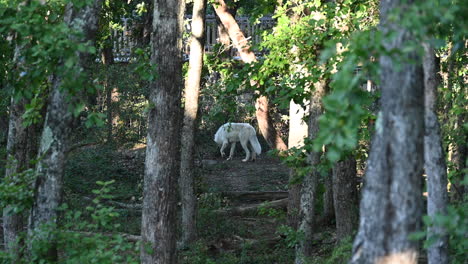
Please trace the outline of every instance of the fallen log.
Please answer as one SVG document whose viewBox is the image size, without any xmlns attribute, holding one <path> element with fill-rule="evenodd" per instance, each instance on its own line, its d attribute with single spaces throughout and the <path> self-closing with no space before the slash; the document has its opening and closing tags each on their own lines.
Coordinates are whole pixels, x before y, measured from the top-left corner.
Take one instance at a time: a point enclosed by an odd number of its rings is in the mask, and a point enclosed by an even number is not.
<svg viewBox="0 0 468 264">
<path fill-rule="evenodd" d="M 122 237 L 127 240 L 131 242 L 136 242 L 141 241 L 141 236 L 124 233 L 100 233 L 84 231 L 77 231 L 69 230 L 64 232 L 71 233 L 76 233 L 85 236 L 90 237 L 98 235 L 101 235 L 107 237 L 113 237 L 117 235 Z"/>
<path fill-rule="evenodd" d="M 225 215 L 239 215 L 252 214 L 256 214 L 260 208 L 273 209 L 286 209 L 288 201 L 287 197 L 286 199 L 275 200 L 275 201 L 259 203 L 250 205 L 227 208 L 219 209 L 214 211 L 215 213 Z"/>
<path fill-rule="evenodd" d="M 237 191 L 233 192 L 223 192 L 221 196 L 226 197 L 232 200 L 245 201 L 268 201 L 277 200 L 281 199 L 288 198 L 288 192 L 286 191 L 248 191 L 244 192 L 240 191 Z"/>
<path fill-rule="evenodd" d="M 137 203 L 133 204 L 129 204 L 115 201 L 109 200 L 101 200 L 105 203 L 111 205 L 117 206 L 123 208 L 135 210 L 141 210 L 142 208 L 142 204 Z M 86 200 L 90 201 L 94 200 L 92 198 L 84 196 L 83 198 Z"/>
</svg>

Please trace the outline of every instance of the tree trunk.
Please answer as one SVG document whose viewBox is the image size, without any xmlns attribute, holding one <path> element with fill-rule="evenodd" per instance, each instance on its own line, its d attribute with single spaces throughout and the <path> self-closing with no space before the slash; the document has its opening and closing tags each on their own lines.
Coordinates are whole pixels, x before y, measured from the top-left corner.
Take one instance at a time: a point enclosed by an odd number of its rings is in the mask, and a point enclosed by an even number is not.
<svg viewBox="0 0 468 264">
<path fill-rule="evenodd" d="M 296 246 L 295 253 L 296 251 L 295 264 L 301 264 L 306 263 L 306 258 L 310 257 L 312 252 L 312 245 L 313 225 L 316 220 L 316 214 L 314 207 L 316 196 L 316 191 L 320 175 L 316 167 L 320 162 L 321 152 L 310 152 L 308 159 L 309 165 L 313 167 L 313 170 L 311 174 L 304 177 L 301 188 L 299 220 L 298 232 L 302 233 L 304 237 Z M 308 134 L 309 139 L 313 140 L 317 137 L 319 129 L 318 119 L 323 112 L 322 102 L 321 101 L 325 93 L 326 82 L 323 80 L 314 85 L 314 90 L 311 97 L 309 113 Z"/>
<path fill-rule="evenodd" d="M 356 160 L 351 156 L 346 159 L 338 162 L 334 165 L 332 177 L 333 179 L 333 195 L 335 212 L 336 226 L 336 235 L 338 242 L 349 236 L 351 236 L 358 223 L 358 210 L 357 206 L 358 202 L 357 196 L 356 169 Z"/>
<path fill-rule="evenodd" d="M 241 30 L 234 18 L 229 12 L 228 8 L 224 0 L 217 0 L 217 3 L 213 4 L 216 13 L 224 26 L 227 30 L 233 44 L 238 51 L 241 58 L 244 63 L 251 63 L 256 61 L 256 56 L 250 49 L 250 45 Z M 287 150 L 287 147 L 274 128 L 269 112 L 268 99 L 264 96 L 260 96 L 257 100 L 255 105 L 256 111 L 256 115 L 260 130 L 263 136 L 271 148 L 282 151 Z"/>
<path fill-rule="evenodd" d="M 141 47 L 145 47 L 150 44 L 151 40 L 151 36 L 153 21 L 153 13 L 150 11 L 153 10 L 153 1 L 151 0 L 145 0 L 141 1 L 147 6 L 148 11 L 144 13 L 143 18 L 143 25 L 142 32 L 140 37 L 139 46 Z"/>
<path fill-rule="evenodd" d="M 309 109 L 305 109 L 300 105 L 295 103 L 292 99 L 290 103 L 289 116 L 289 124 L 288 147 L 290 149 L 294 147 L 302 147 L 304 144 L 304 140 L 308 135 L 308 125 L 303 119 Z M 294 169 L 290 169 L 288 191 L 289 192 L 288 207 L 288 225 L 296 230 L 299 222 L 300 200 L 301 183 L 292 184 L 296 176 Z M 308 103 L 303 104 L 307 105 Z"/>
<path fill-rule="evenodd" d="M 110 67 L 114 62 L 112 51 L 112 46 L 104 44 L 107 45 L 104 47 L 101 55 L 102 61 L 106 70 L 105 73 L 106 73 L 104 81 L 104 90 L 106 91 L 107 125 L 107 144 L 112 143 L 113 119 L 113 108 L 112 104 L 113 100 L 113 89 L 109 79 Z"/>
<path fill-rule="evenodd" d="M 424 44 L 425 53 L 423 61 L 424 71 L 425 101 L 425 113 L 424 162 L 425 171 L 427 176 L 427 189 L 428 193 L 427 206 L 428 215 L 432 218 L 439 214 L 445 215 L 447 211 L 448 194 L 447 193 L 447 170 L 441 139 L 441 133 L 436 110 L 437 93 L 438 81 L 436 59 L 434 49 L 428 44 Z M 437 241 L 428 248 L 428 264 L 440 264 L 449 263 L 448 252 L 448 237 L 444 228 L 437 226 L 430 226 L 428 229 L 428 235 L 437 237 Z"/>
<path fill-rule="evenodd" d="M 390 263 L 398 259 L 402 261 L 397 263 L 417 263 L 418 249 L 418 242 L 408 238 L 410 234 L 420 229 L 422 210 L 422 177 L 424 126 L 423 77 L 420 60 L 416 52 L 410 52 L 400 57 L 400 60 L 412 59 L 412 62 L 403 62 L 394 57 L 383 56 L 379 57 L 381 74 L 381 97 L 382 109 L 377 122 L 376 129 L 365 176 L 365 181 L 360 208 L 360 223 L 359 230 L 354 242 L 351 263 Z M 404 50 L 405 45 L 412 35 L 398 24 L 399 20 L 389 18 L 391 10 L 403 9 L 399 15 L 404 15 L 406 1 L 393 0 L 391 1 L 382 1 L 380 7 L 381 15 L 380 28 L 387 37 L 392 32 L 393 40 L 382 43 L 387 50 Z"/>
<path fill-rule="evenodd" d="M 20 173 L 32 166 L 30 162 L 37 152 L 37 144 L 36 125 L 31 125 L 24 128 L 22 115 L 23 115 L 25 111 L 26 99 L 21 99 L 16 102 L 12 99 L 11 101 L 9 122 L 7 142 L 7 164 L 5 172 L 5 178 L 12 178 L 17 177 L 16 173 Z M 25 217 L 25 212 L 15 213 L 9 212 L 9 208 L 5 208 L 3 212 L 3 231 L 5 248 L 17 262 L 21 258 L 22 252 L 23 241 L 21 240 L 20 233 L 24 231 Z"/>
<path fill-rule="evenodd" d="M 152 46 L 152 64 L 157 67 L 156 72 L 158 77 L 150 86 L 150 102 L 151 108 L 148 115 L 148 129 L 146 154 L 141 232 L 142 236 L 142 242 L 140 254 L 141 263 L 153 263 L 167 264 L 176 263 L 176 223 L 177 197 L 176 188 L 180 165 L 178 159 L 180 142 L 181 92 L 183 85 L 182 78 L 182 46 L 183 20 L 185 1 L 160 1 L 154 0 Z"/>
<path fill-rule="evenodd" d="M 333 189 L 333 185 L 332 172 L 330 169 L 330 172 L 323 178 L 324 186 L 325 190 L 323 194 L 323 208 L 322 223 L 329 224 L 331 224 L 335 216 L 334 204 Z"/>
<path fill-rule="evenodd" d="M 196 205 L 197 201 L 194 188 L 194 137 L 197 118 L 199 94 L 201 83 L 201 76 L 203 65 L 205 20 L 206 8 L 206 0 L 194 0 L 192 20 L 192 35 L 190 45 L 190 53 L 188 75 L 185 85 L 185 104 L 183 126 L 181 140 L 181 159 L 180 178 L 179 182 L 182 207 L 182 233 L 181 246 L 186 247 L 190 243 L 194 241 L 196 237 Z"/>
<path fill-rule="evenodd" d="M 231 54 L 232 47 L 231 46 L 231 41 L 227 30 L 221 21 L 218 15 L 216 17 L 218 36 L 219 42 L 222 44 L 223 48 L 223 53 L 220 55 L 223 57 L 230 58 Z M 230 5 L 227 10 L 231 15 L 234 19 L 236 16 L 236 14 L 239 6 L 237 1 L 234 5 Z"/>
<path fill-rule="evenodd" d="M 49 100 L 44 127 L 41 138 L 39 153 L 40 158 L 36 169 L 37 177 L 34 188 L 35 191 L 34 200 L 29 219 L 29 237 L 30 247 L 38 240 L 46 241 L 51 245 L 48 252 L 43 256 L 51 261 L 56 261 L 57 255 L 55 244 L 55 238 L 52 234 L 56 224 L 58 215 L 57 209 L 61 201 L 63 181 L 63 173 L 66 153 L 73 119 L 72 114 L 69 110 L 71 100 L 66 90 L 61 88 L 63 80 L 55 75 L 52 79 L 52 89 Z M 101 5 L 101 0 L 94 0 L 91 5 L 77 9 L 71 4 L 67 5 L 65 11 L 64 20 L 67 25 L 73 28 L 81 30 L 85 35 L 84 39 L 79 40 L 85 42 L 94 40 L 93 37 L 97 29 L 98 16 Z M 85 54 L 80 54 L 80 64 L 83 65 L 86 58 Z M 42 228 L 46 228 L 47 232 L 41 232 Z"/>
<path fill-rule="evenodd" d="M 299 183 L 292 184 L 291 182 L 293 181 L 296 176 L 294 169 L 290 169 L 289 175 L 288 196 L 287 215 L 287 219 L 288 225 L 294 229 L 295 230 L 297 230 L 299 222 L 300 203 L 301 191 L 301 184 Z"/>
</svg>

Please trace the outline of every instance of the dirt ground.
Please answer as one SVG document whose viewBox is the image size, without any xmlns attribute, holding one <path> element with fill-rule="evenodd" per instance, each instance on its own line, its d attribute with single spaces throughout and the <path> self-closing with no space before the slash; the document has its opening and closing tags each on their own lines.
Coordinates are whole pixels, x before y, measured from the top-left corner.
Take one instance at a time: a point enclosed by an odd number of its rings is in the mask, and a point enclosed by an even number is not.
<svg viewBox="0 0 468 264">
<path fill-rule="evenodd" d="M 270 157 L 265 153 L 254 162 L 241 162 L 242 157 L 238 157 L 228 161 L 220 158 L 215 160 L 202 160 L 203 173 L 201 176 L 208 190 L 212 192 L 256 191 L 286 191 L 288 182 L 289 169 L 276 158 Z"/>
</svg>

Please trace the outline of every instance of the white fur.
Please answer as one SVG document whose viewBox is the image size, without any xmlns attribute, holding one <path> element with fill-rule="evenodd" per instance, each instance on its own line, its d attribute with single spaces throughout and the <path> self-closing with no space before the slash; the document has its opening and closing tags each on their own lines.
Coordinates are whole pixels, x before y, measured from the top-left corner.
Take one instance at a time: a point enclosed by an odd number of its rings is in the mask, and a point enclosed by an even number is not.
<svg viewBox="0 0 468 264">
<path fill-rule="evenodd" d="M 249 124 L 245 123 L 226 123 L 219 128 L 215 135 L 214 141 L 219 145 L 221 145 L 221 156 L 224 157 L 225 155 L 224 151 L 228 144 L 231 143 L 230 155 L 227 160 L 232 160 L 236 144 L 236 142 L 240 142 L 246 154 L 246 158 L 241 161 L 245 162 L 251 159 L 252 161 L 256 159 L 256 154 L 261 155 L 261 146 L 257 138 L 255 129 Z M 251 153 L 248 147 L 248 141 L 252 149 L 252 158 L 250 155 Z"/>
</svg>

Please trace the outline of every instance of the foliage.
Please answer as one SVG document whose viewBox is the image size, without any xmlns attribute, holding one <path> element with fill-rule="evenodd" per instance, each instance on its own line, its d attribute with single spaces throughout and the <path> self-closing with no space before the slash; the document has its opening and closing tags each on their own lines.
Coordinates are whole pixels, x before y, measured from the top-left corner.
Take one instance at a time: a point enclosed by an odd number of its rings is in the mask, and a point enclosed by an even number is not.
<svg viewBox="0 0 468 264">
<path fill-rule="evenodd" d="M 202 116 L 201 124 L 215 123 L 213 129 L 227 122 L 240 122 L 249 118 L 254 110 L 253 105 L 253 96 L 247 91 L 245 91 L 245 87 L 242 83 L 240 75 L 237 71 L 243 67 L 239 61 L 233 60 L 222 59 L 215 55 L 223 48 L 219 45 L 212 55 L 206 56 L 205 68 L 204 72 L 209 76 L 205 86 L 201 92 L 200 108 L 202 112 Z"/>
<path fill-rule="evenodd" d="M 2 177 L 0 184 L 0 210 L 6 213 L 11 214 L 15 214 L 25 212 L 32 206 L 33 200 L 33 185 L 36 178 L 35 170 L 31 169 L 28 169 L 21 172 L 17 172 L 13 174 L 8 177 Z M 7 166 L 13 166 L 14 161 L 10 161 Z"/>
<path fill-rule="evenodd" d="M 336 244 L 331 246 L 331 248 L 324 248 L 327 254 L 326 256 L 314 256 L 306 260 L 306 264 L 344 264 L 348 262 L 351 257 L 352 251 L 352 238 L 348 237 Z"/>
<path fill-rule="evenodd" d="M 66 193 L 76 194 L 88 196 L 92 195 L 91 191 L 94 187 L 96 181 L 104 181 L 116 180 L 115 184 L 116 188 L 113 194 L 117 199 L 124 200 L 138 199 L 142 191 L 143 160 L 137 158 L 129 160 L 124 156 L 115 151 L 111 146 L 99 146 L 97 147 L 89 147 L 85 150 L 80 150 L 70 154 L 66 167 L 64 179 Z M 134 155 L 139 155 L 137 150 Z"/>
<path fill-rule="evenodd" d="M 290 248 L 294 248 L 300 241 L 304 239 L 304 234 L 300 231 L 295 230 L 291 227 L 287 225 L 282 225 L 278 228 L 277 232 L 286 238 L 284 240 L 286 247 Z"/>
<path fill-rule="evenodd" d="M 468 197 L 465 196 L 464 201 L 454 204 L 448 205 L 446 214 L 439 213 L 432 217 L 426 215 L 423 217 L 424 225 L 424 231 L 421 231 L 411 234 L 411 239 L 416 240 L 424 240 L 423 246 L 426 249 L 434 244 L 440 236 L 439 234 L 430 233 L 428 227 L 441 227 L 448 236 L 449 248 L 449 252 L 451 263 L 457 264 L 466 263 L 466 250 L 468 247 L 468 242 L 465 235 L 468 233 L 468 202 L 467 204 Z M 465 178 L 463 184 L 468 187 L 468 177 Z"/>
<path fill-rule="evenodd" d="M 258 209 L 258 213 L 260 216 L 265 215 L 263 216 L 268 216 L 272 218 L 280 219 L 284 220 L 286 218 L 286 214 L 284 210 L 273 208 L 269 208 L 268 205 L 269 203 L 267 202 L 265 203 L 263 203 Z"/>
<path fill-rule="evenodd" d="M 348 263 L 348 261 L 351 257 L 352 249 L 352 239 L 353 238 L 349 237 L 339 242 L 341 243 L 336 246 L 335 246 L 330 257 L 327 257 L 324 263 L 325 264 L 335 264 Z"/>
<path fill-rule="evenodd" d="M 41 227 L 33 234 L 28 237 L 29 241 L 34 241 L 28 256 L 23 258 L 20 263 L 49 263 L 40 257 L 52 246 L 47 238 L 53 236 L 56 238 L 58 249 L 61 253 L 60 259 L 60 263 L 97 263 L 101 264 L 110 263 L 138 263 L 139 255 L 138 256 L 139 244 L 128 243 L 123 236 L 118 234 L 105 234 L 104 231 L 111 231 L 115 229 L 116 225 L 110 225 L 113 219 L 119 217 L 114 208 L 103 205 L 103 200 L 112 198 L 110 185 L 115 181 L 108 181 L 106 182 L 98 181 L 97 184 L 100 188 L 92 191 L 96 196 L 93 200 L 91 205 L 86 207 L 84 212 L 77 210 L 70 210 L 66 204 L 62 205 L 59 209 L 63 212 L 62 223 L 57 229 L 50 225 Z M 10 263 L 9 255 L 5 252 L 0 252 L 0 260 L 4 263 Z"/>
<path fill-rule="evenodd" d="M 51 76 L 62 80 L 60 89 L 68 92 L 72 105 L 70 110 L 77 117 L 85 107 L 83 94 L 95 92 L 96 88 L 86 78 L 82 67 L 79 63 L 79 54 L 94 54 L 97 50 L 88 43 L 80 42 L 84 33 L 79 31 L 74 25 L 69 26 L 63 20 L 64 7 L 70 1 L 48 1 L 47 5 L 37 1 L 29 1 L 25 4 L 21 4 L 17 1 L 10 0 L 0 2 L 0 34 L 3 39 L 7 39 L 6 43 L 2 41 L 2 53 L 9 57 L 2 60 L 0 75 L 10 94 L 16 101 L 23 97 L 31 101 L 26 106 L 26 112 L 23 117 L 26 124 L 35 123 L 41 120 L 41 110 L 47 98 L 47 92 L 50 87 Z M 83 7 L 90 1 L 73 1 L 75 8 Z"/>
<path fill-rule="evenodd" d="M 131 146 L 137 143 L 141 143 L 145 141 L 146 134 L 147 120 L 146 116 L 148 108 L 148 91 L 149 83 L 155 78 L 155 67 L 149 63 L 149 50 L 145 49 L 137 49 L 135 52 L 135 60 L 128 64 L 124 63 L 117 63 L 110 65 L 97 64 L 91 78 L 99 80 L 99 85 L 104 86 L 105 81 L 107 89 L 111 89 L 111 102 L 108 106 L 107 101 L 108 93 L 102 89 L 98 90 L 95 103 L 91 103 L 89 110 L 93 112 L 97 112 L 105 116 L 106 112 L 111 110 L 113 119 L 105 122 L 112 122 L 113 138 L 119 143 L 123 142 L 127 143 Z M 96 133 L 94 137 L 103 138 L 107 135 L 104 127 L 95 129 Z M 86 138 L 86 134 L 89 134 L 89 129 L 84 129 L 80 135 L 80 138 Z"/>
<path fill-rule="evenodd" d="M 228 201 L 219 194 L 215 193 L 204 193 L 199 196 L 198 201 L 198 206 L 197 229 L 199 232 L 200 237 L 221 237 L 229 235 L 233 230 L 232 223 L 227 221 L 226 217 L 219 214 L 215 212 L 216 209 L 220 209 L 227 206 Z M 210 228 L 203 228 L 207 226 L 210 226 Z"/>
</svg>

